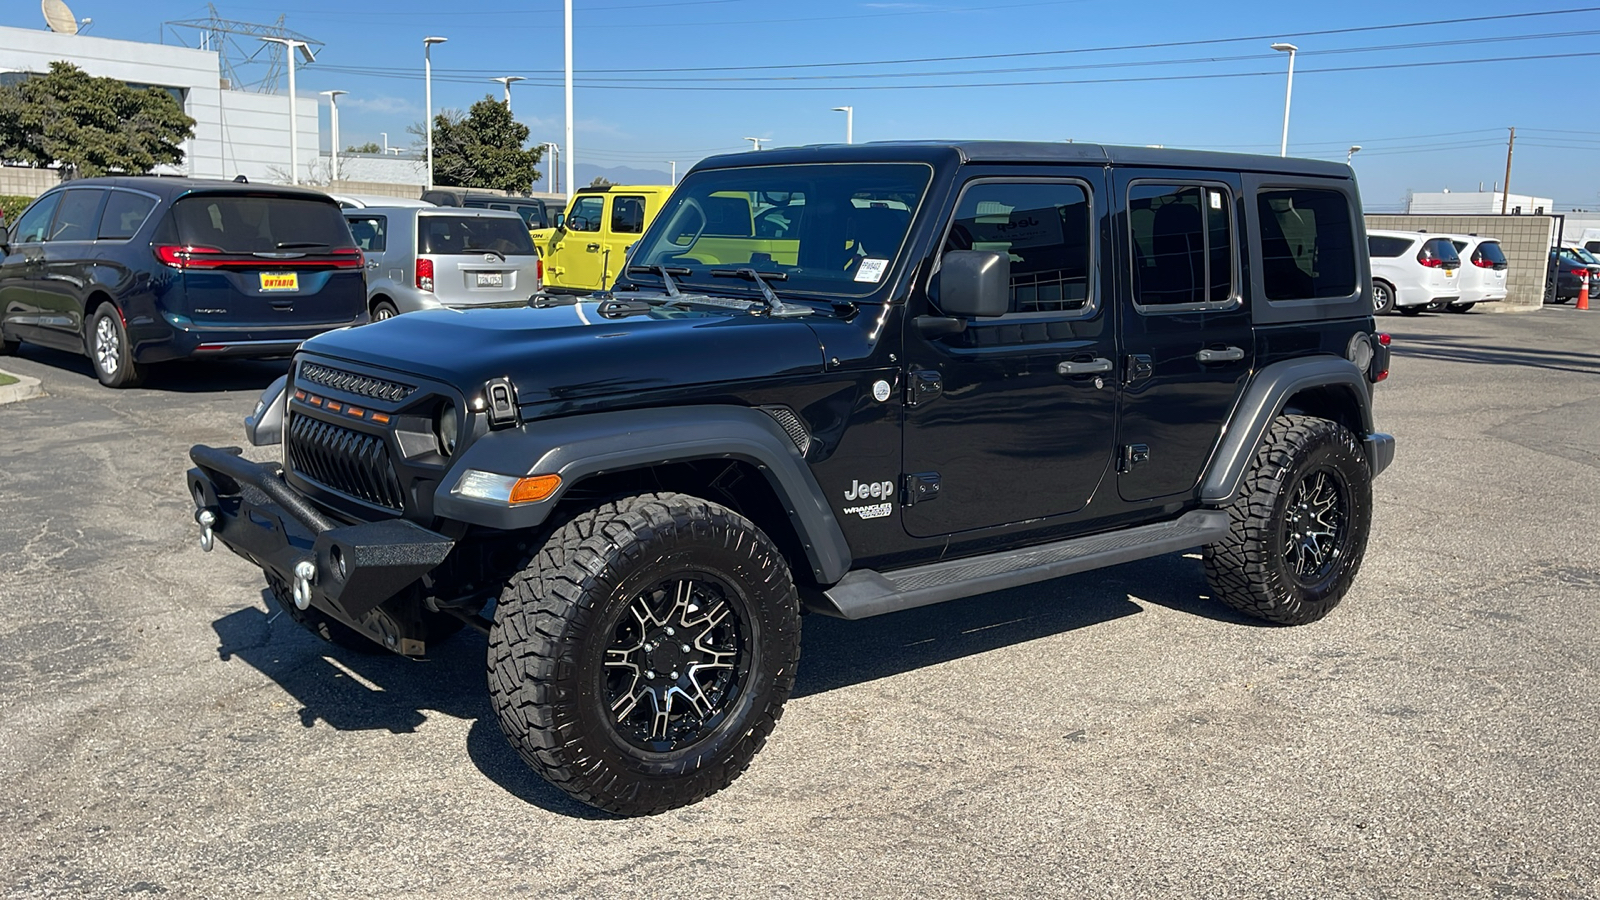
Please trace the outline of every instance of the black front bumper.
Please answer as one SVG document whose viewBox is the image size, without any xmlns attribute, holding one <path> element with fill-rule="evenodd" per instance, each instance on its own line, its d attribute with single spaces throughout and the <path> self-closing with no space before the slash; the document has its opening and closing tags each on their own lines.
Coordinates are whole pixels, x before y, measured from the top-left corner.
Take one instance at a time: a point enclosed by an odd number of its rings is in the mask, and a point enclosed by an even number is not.
<svg viewBox="0 0 1600 900">
<path fill-rule="evenodd" d="M 187 482 L 196 506 L 196 520 L 202 522 L 209 511 L 212 536 L 230 549 L 288 585 L 302 588 L 307 603 L 367 634 L 363 619 L 375 608 L 405 590 L 444 561 L 455 545 L 453 540 L 401 519 L 342 526 L 329 518 L 283 480 L 281 467 L 273 463 L 256 463 L 240 457 L 238 449 L 196 446 L 189 453 L 196 467 L 187 472 Z M 308 580 L 297 575 L 297 567 L 312 574 Z"/>
</svg>

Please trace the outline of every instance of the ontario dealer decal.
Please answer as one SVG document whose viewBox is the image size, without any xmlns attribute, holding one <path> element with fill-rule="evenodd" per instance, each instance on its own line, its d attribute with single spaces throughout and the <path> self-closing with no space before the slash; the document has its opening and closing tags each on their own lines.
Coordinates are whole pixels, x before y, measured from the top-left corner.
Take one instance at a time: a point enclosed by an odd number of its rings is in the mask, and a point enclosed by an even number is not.
<svg viewBox="0 0 1600 900">
<path fill-rule="evenodd" d="M 853 480 L 851 488 L 845 494 L 845 501 L 883 500 L 887 501 L 844 508 L 842 512 L 848 515 L 856 515 L 863 519 L 871 519 L 887 517 L 892 514 L 894 507 L 892 499 L 894 495 L 894 486 L 892 481 L 885 481 L 865 483 Z"/>
</svg>

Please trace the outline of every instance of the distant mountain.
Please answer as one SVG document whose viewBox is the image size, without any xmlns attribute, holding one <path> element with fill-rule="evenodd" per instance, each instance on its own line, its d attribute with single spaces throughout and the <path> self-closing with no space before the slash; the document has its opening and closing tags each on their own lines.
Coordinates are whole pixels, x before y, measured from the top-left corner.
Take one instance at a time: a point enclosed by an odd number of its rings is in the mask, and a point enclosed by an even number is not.
<svg viewBox="0 0 1600 900">
<path fill-rule="evenodd" d="M 620 166 L 614 167 L 603 167 L 591 164 L 576 163 L 574 167 L 574 178 L 577 187 L 589 186 L 596 177 L 602 177 L 614 184 L 627 185 L 670 185 L 670 173 L 664 170 L 640 169 Z"/>
</svg>

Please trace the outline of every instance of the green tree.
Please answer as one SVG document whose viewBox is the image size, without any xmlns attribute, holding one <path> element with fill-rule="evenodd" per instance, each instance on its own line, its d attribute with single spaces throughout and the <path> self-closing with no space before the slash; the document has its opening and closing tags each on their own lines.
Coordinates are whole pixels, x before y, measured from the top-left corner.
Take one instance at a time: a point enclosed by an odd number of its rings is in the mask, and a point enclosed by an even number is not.
<svg viewBox="0 0 1600 900">
<path fill-rule="evenodd" d="M 615 184 L 603 176 L 596 176 L 591 182 L 590 187 L 598 187 L 596 188 L 610 187 Z"/>
<path fill-rule="evenodd" d="M 455 110 L 445 110 L 434 118 L 434 182 L 441 186 L 478 187 L 520 193 L 530 190 L 534 182 L 543 177 L 536 167 L 542 158 L 543 147 L 524 149 L 530 133 L 526 126 L 516 122 L 502 102 L 488 96 L 474 104 L 465 117 Z M 413 126 L 411 133 L 423 137 L 421 126 Z"/>
<path fill-rule="evenodd" d="M 358 146 L 354 145 L 347 146 L 343 152 L 350 153 L 377 154 L 382 152 L 382 149 L 378 143 L 370 141 L 366 143 Z"/>
<path fill-rule="evenodd" d="M 193 136 L 194 121 L 171 94 L 160 88 L 133 89 L 117 79 L 92 77 L 68 62 L 51 62 L 49 74 L 25 79 L 14 85 L 0 87 L 0 160 L 42 166 L 58 164 L 83 177 L 115 172 L 143 174 L 162 164 L 182 164 L 184 156 L 180 143 Z"/>
</svg>

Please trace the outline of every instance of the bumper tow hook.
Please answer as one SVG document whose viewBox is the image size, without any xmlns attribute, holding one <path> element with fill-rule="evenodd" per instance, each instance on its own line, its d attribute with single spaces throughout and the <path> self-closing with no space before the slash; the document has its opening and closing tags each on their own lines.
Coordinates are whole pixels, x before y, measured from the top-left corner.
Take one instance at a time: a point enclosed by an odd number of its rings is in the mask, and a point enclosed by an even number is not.
<svg viewBox="0 0 1600 900">
<path fill-rule="evenodd" d="M 312 593 L 312 586 L 315 581 L 316 571 L 314 563 L 309 560 L 301 560 L 294 565 L 294 572 L 293 599 L 296 606 L 302 610 L 307 609 L 311 603 Z"/>
<path fill-rule="evenodd" d="M 210 552 L 214 546 L 214 537 L 213 528 L 218 520 L 216 515 L 211 509 L 203 509 L 197 513 L 197 521 L 201 527 L 201 532 L 199 544 L 203 551 Z"/>
</svg>

